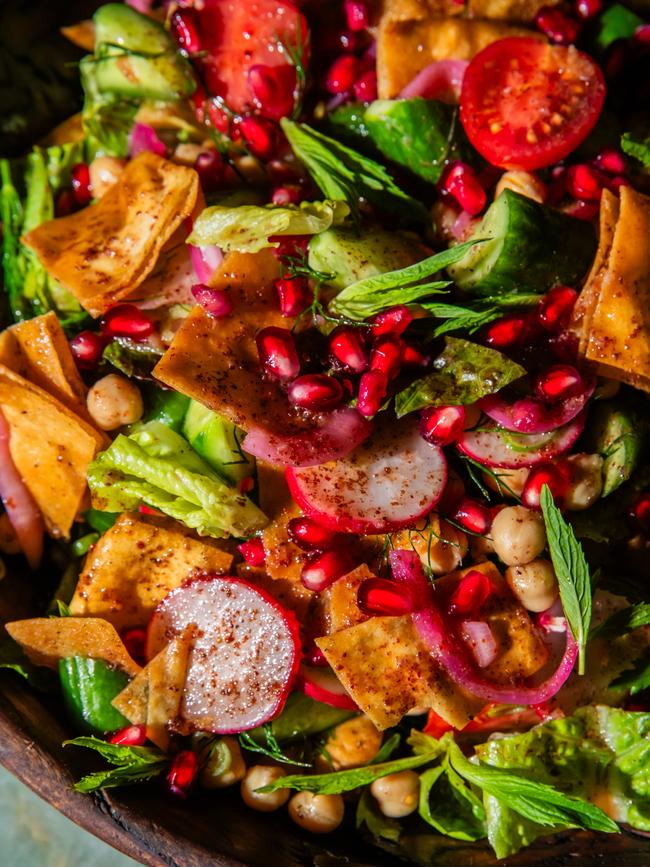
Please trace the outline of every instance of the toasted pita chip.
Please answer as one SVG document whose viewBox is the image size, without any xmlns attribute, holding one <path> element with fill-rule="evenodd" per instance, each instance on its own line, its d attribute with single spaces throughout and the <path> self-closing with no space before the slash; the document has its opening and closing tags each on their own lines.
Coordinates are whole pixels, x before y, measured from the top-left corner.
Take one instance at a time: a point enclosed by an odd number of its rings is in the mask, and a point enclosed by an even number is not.
<svg viewBox="0 0 650 867">
<path fill-rule="evenodd" d="M 316 643 L 322 651 L 343 685 L 361 709 L 381 731 L 396 724 L 414 707 L 432 708 L 453 727 L 462 728 L 480 708 L 483 703 L 462 692 L 433 658 L 419 636 L 409 616 L 397 617 L 374 617 L 364 622 L 317 639 Z"/>
<path fill-rule="evenodd" d="M 148 668 L 146 665 L 110 703 L 133 725 L 145 725 L 147 720 L 147 711 L 149 692 L 149 677 Z"/>
<path fill-rule="evenodd" d="M 169 745 L 169 731 L 177 721 L 179 716 L 192 645 L 192 628 L 188 627 L 182 635 L 176 637 L 147 664 L 148 678 L 148 697 L 146 727 L 146 735 L 159 749 L 166 750 Z"/>
<path fill-rule="evenodd" d="M 112 186 L 98 202 L 69 216 L 45 222 L 31 231 L 23 238 L 23 242 L 35 251 L 47 272 L 65 286 L 92 315 L 99 316 L 117 301 L 132 293 L 155 267 L 161 249 L 183 221 L 193 210 L 198 190 L 198 174 L 192 169 L 178 165 L 146 151 L 128 163 L 120 177 L 120 182 Z"/>
<path fill-rule="evenodd" d="M 364 563 L 351 572 L 337 580 L 328 588 L 322 592 L 320 598 L 322 602 L 325 621 L 328 625 L 328 632 L 333 633 L 365 621 L 368 617 L 362 613 L 357 604 L 357 596 L 359 587 L 364 580 L 375 577 L 369 567 Z"/>
<path fill-rule="evenodd" d="M 153 272 L 129 295 L 122 300 L 135 304 L 142 309 L 154 309 L 175 304 L 194 305 L 195 301 L 190 289 L 197 281 L 191 260 L 189 247 L 183 239 L 178 245 L 162 250 Z"/>
<path fill-rule="evenodd" d="M 55 313 L 51 312 L 17 324 L 0 333 L 0 363 L 46 391 L 78 415 L 90 422 L 86 406 L 86 389 L 73 358 L 68 341 Z"/>
<path fill-rule="evenodd" d="M 233 557 L 217 541 L 198 538 L 189 530 L 173 520 L 153 518 L 144 519 L 132 514 L 123 514 L 92 548 L 87 557 L 70 605 L 72 613 L 76 615 L 102 617 L 119 629 L 146 625 L 157 604 L 168 594 L 194 574 L 201 572 L 224 574 L 230 569 Z"/>
<path fill-rule="evenodd" d="M 10 451 L 16 467 L 43 514 L 50 535 L 67 537 L 73 522 L 81 507 L 87 489 L 86 474 L 88 464 L 108 442 L 105 436 L 45 391 L 0 364 L 0 407 L 10 427 Z"/>
<path fill-rule="evenodd" d="M 7 632 L 22 648 L 33 664 L 56 668 L 60 659 L 77 656 L 100 660 L 123 671 L 131 677 L 135 677 L 142 669 L 129 655 L 121 639 L 113 626 L 105 620 L 97 618 L 55 617 L 51 618 L 39 618 L 15 621 L 6 624 Z"/>
</svg>

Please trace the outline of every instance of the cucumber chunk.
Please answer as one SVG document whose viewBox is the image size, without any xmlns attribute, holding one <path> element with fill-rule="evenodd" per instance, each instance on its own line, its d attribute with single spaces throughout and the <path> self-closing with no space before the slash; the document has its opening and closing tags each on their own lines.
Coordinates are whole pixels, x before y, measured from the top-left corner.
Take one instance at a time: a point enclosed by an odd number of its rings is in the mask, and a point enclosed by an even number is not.
<svg viewBox="0 0 650 867">
<path fill-rule="evenodd" d="M 463 258 L 447 269 L 449 273 L 461 289 L 477 295 L 493 295 L 505 293 L 527 293 L 544 292 L 559 284 L 576 285 L 588 270 L 595 254 L 596 236 L 591 224 L 545 206 L 512 191 L 507 188 L 488 209 L 472 238 L 488 240 L 471 248 Z"/>
<path fill-rule="evenodd" d="M 177 433 L 182 431 L 184 421 L 190 401 L 188 397 L 171 389 L 165 390 L 154 386 L 149 393 L 148 409 L 143 421 L 159 421 Z"/>
<path fill-rule="evenodd" d="M 126 674 L 110 667 L 100 660 L 81 657 L 70 657 L 59 661 L 59 673 L 62 691 L 67 711 L 74 725 L 85 732 L 99 735 L 117 730 L 128 725 L 129 721 L 110 703 L 126 686 L 129 679 Z"/>
<path fill-rule="evenodd" d="M 254 474 L 254 459 L 242 451 L 240 443 L 244 436 L 233 424 L 196 401 L 191 399 L 183 423 L 183 433 L 194 450 L 214 469 L 225 479 L 234 483 Z"/>
<path fill-rule="evenodd" d="M 594 450 L 603 456 L 603 484 L 602 497 L 607 496 L 612 493 L 631 477 L 638 465 L 643 443 L 643 430 L 638 414 L 619 402 L 606 402 L 595 405 L 592 415 L 592 421 L 594 433 Z"/>
</svg>

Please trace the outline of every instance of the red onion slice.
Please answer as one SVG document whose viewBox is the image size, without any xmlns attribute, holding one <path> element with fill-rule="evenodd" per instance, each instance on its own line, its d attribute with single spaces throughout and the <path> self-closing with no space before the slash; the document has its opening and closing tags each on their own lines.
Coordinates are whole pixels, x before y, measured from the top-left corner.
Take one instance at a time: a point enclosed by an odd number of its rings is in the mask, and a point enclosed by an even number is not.
<svg viewBox="0 0 650 867">
<path fill-rule="evenodd" d="M 191 262 L 199 282 L 209 285 L 216 271 L 222 263 L 224 257 L 221 248 L 215 245 L 198 247 L 198 246 L 189 245 Z"/>
<path fill-rule="evenodd" d="M 151 152 L 160 156 L 165 157 L 167 153 L 167 148 L 158 136 L 154 128 L 146 124 L 135 123 L 130 133 L 129 138 L 128 147 L 130 156 L 134 157 L 144 152 Z"/>
<path fill-rule="evenodd" d="M 330 668 L 319 668 L 303 665 L 300 669 L 299 677 L 300 687 L 305 694 L 315 700 L 340 709 L 358 711 L 358 707 Z"/>
<path fill-rule="evenodd" d="M 438 100 L 452 104 L 458 104 L 462 87 L 463 77 L 470 62 L 461 60 L 442 60 L 431 63 L 418 73 L 412 81 L 404 87 L 399 96 L 404 99 L 419 97 Z"/>
<path fill-rule="evenodd" d="M 482 669 L 488 666 L 498 657 L 498 649 L 497 644 L 491 629 L 488 623 L 483 621 L 463 621 L 460 626 L 460 633 L 462 638 L 469 646 L 472 652 L 477 665 Z"/>
<path fill-rule="evenodd" d="M 583 410 L 595 390 L 595 380 L 585 382 L 584 389 L 579 393 L 552 407 L 548 407 L 533 398 L 527 398 L 509 403 L 498 394 L 489 395 L 479 401 L 479 406 L 485 414 L 506 430 L 526 434 L 534 434 L 551 432 L 572 421 Z"/>
</svg>

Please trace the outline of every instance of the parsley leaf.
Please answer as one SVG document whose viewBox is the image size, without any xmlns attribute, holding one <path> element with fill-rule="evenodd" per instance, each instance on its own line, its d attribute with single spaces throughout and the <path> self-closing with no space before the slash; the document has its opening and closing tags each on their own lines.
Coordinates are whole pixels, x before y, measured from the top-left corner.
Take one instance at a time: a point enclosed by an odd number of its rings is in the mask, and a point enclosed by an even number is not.
<svg viewBox="0 0 650 867">
<path fill-rule="evenodd" d="M 614 688 L 620 688 L 629 690 L 631 696 L 650 688 L 650 649 L 635 662 L 632 669 L 624 671 L 617 679 L 609 685 Z"/>
<path fill-rule="evenodd" d="M 110 788 L 143 782 L 158 776 L 166 770 L 169 764 L 168 758 L 158 749 L 112 744 L 95 737 L 78 737 L 63 744 L 83 747 L 94 750 L 115 767 L 87 775 L 73 785 L 76 791 L 88 793 L 100 788 Z"/>
<path fill-rule="evenodd" d="M 614 612 L 611 616 L 592 631 L 590 638 L 611 638 L 620 636 L 639 628 L 650 624 L 650 603 L 639 603 Z"/>
<path fill-rule="evenodd" d="M 630 133 L 625 133 L 621 139 L 621 146 L 623 151 L 630 156 L 641 162 L 645 168 L 650 168 L 650 136 L 641 139 L 634 136 Z"/>
<path fill-rule="evenodd" d="M 266 743 L 265 745 L 259 743 L 253 738 L 249 732 L 242 732 L 239 736 L 239 742 L 241 747 L 247 751 L 261 754 L 278 762 L 307 768 L 311 767 L 311 763 L 298 761 L 291 758 L 284 753 L 275 737 L 270 723 L 267 723 L 262 726 Z"/>
<path fill-rule="evenodd" d="M 582 547 L 576 538 L 573 529 L 565 520 L 555 504 L 549 487 L 544 485 L 541 492 L 540 501 L 545 524 L 550 555 L 558 581 L 561 601 L 568 624 L 579 648 L 578 673 L 585 674 L 585 649 L 590 626 L 592 611 L 592 588 L 589 570 Z"/>
</svg>

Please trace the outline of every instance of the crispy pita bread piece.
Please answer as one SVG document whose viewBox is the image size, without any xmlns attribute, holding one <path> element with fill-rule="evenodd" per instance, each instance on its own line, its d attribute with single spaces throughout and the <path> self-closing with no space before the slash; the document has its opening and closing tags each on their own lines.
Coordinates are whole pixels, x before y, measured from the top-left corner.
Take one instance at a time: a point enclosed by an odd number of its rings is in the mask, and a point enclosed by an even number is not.
<svg viewBox="0 0 650 867">
<path fill-rule="evenodd" d="M 45 314 L 17 324 L 0 333 L 0 363 L 46 391 L 78 415 L 90 422 L 86 406 L 86 389 L 73 358 L 68 341 L 55 313 L 51 311 Z"/>
<path fill-rule="evenodd" d="M 295 613 L 300 623 L 306 622 L 310 614 L 312 600 L 316 597 L 315 593 L 304 587 L 302 583 L 282 578 L 272 578 L 268 575 L 263 567 L 252 567 L 245 563 L 239 563 L 236 568 L 237 575 L 253 584 L 273 597 L 284 608 Z"/>
<path fill-rule="evenodd" d="M 142 518 L 133 514 L 123 514 L 92 548 L 87 557 L 70 604 L 71 612 L 76 615 L 102 617 L 119 629 L 146 625 L 154 609 L 163 598 L 193 575 L 203 572 L 225 574 L 229 571 L 233 558 L 223 545 L 213 540 L 201 539 L 177 522 L 162 518 Z"/>
<path fill-rule="evenodd" d="M 56 668 L 60 659 L 77 656 L 100 660 L 123 671 L 131 677 L 135 677 L 142 669 L 130 656 L 114 627 L 101 618 L 53 617 L 14 621 L 6 624 L 7 632 L 22 648 L 33 664 Z"/>
<path fill-rule="evenodd" d="M 71 526 L 81 507 L 87 489 L 86 474 L 88 465 L 108 441 L 105 436 L 45 391 L 0 364 L 0 407 L 10 427 L 10 451 L 15 464 L 23 480 L 43 514 L 50 535 L 68 537 Z"/>
<path fill-rule="evenodd" d="M 455 0 L 384 0 L 382 12 L 389 15 L 395 21 L 407 21 L 411 20 L 428 21 L 450 16 L 455 17 L 474 18 L 523 23 L 532 23 L 541 7 L 559 5 L 560 0 L 499 0 L 467 0 L 463 3 L 459 3 Z"/>
<path fill-rule="evenodd" d="M 117 301 L 132 293 L 155 267 L 161 249 L 185 219 L 192 213 L 198 192 L 198 174 L 192 169 L 175 164 L 146 151 L 133 159 L 125 168 L 118 183 L 112 186 L 98 202 L 69 216 L 45 222 L 31 231 L 23 238 L 23 242 L 35 251 L 47 272 L 65 286 L 92 315 L 99 316 Z"/>
<path fill-rule="evenodd" d="M 149 691 L 149 677 L 148 666 L 145 666 L 110 703 L 130 722 L 135 725 L 145 725 L 147 720 L 147 710 Z"/>
<path fill-rule="evenodd" d="M 357 604 L 357 596 L 359 587 L 364 580 L 375 577 L 373 573 L 365 563 L 336 581 L 320 594 L 320 598 L 323 608 L 324 622 L 327 626 L 330 634 L 358 624 L 368 619 L 361 611 Z"/>
<path fill-rule="evenodd" d="M 450 724 L 458 728 L 464 727 L 483 704 L 461 691 L 434 659 L 420 638 L 409 616 L 396 617 L 374 617 L 336 633 L 316 639 L 316 643 L 327 659 L 340 681 L 360 708 L 381 731 L 396 724 L 414 707 L 431 708 Z"/>
</svg>

